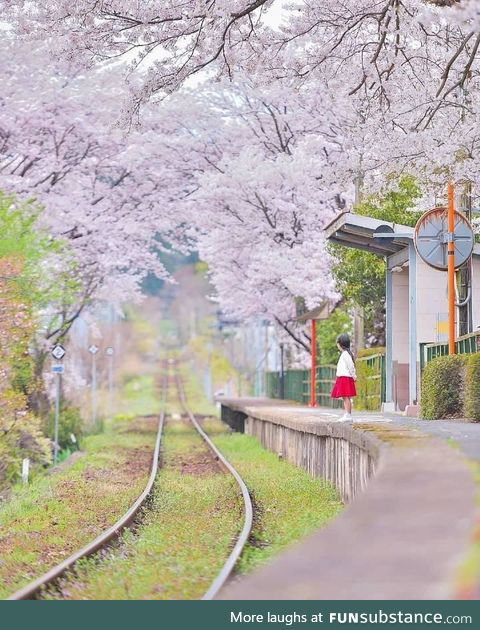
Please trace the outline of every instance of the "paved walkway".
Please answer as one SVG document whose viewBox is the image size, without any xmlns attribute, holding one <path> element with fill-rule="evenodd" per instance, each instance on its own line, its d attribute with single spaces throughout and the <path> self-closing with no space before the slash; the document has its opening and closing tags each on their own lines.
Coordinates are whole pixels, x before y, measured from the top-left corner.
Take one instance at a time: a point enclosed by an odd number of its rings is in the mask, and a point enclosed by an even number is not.
<svg viewBox="0 0 480 630">
<path fill-rule="evenodd" d="M 414 428 L 424 433 L 448 440 L 452 440 L 464 453 L 470 459 L 480 461 L 480 423 L 450 420 L 420 420 L 406 417 L 400 414 L 389 413 L 385 414 L 378 412 L 354 412 L 354 422 L 388 422 L 398 426 Z M 300 413 L 314 414 L 331 421 L 338 418 L 343 414 L 342 410 L 323 408 L 313 410 L 309 408 L 299 407 Z"/>
<path fill-rule="evenodd" d="M 389 413 L 358 411 L 353 411 L 354 423 L 377 422 L 387 422 L 396 425 L 416 429 L 424 433 L 438 437 L 448 441 L 453 441 L 452 446 L 457 445 L 468 458 L 480 462 L 480 423 L 451 420 L 437 420 L 433 421 L 410 418 L 397 413 Z M 248 399 L 243 398 L 244 404 L 250 404 L 256 406 L 271 406 L 274 401 L 275 406 L 281 405 L 286 408 L 294 409 L 299 416 L 304 414 L 310 417 L 314 416 L 321 420 L 332 421 L 339 419 L 343 414 L 343 410 L 323 407 L 311 408 L 293 404 L 289 401 L 285 401 L 257 398 Z"/>
<path fill-rule="evenodd" d="M 480 425 L 455 422 L 431 422 L 414 420 L 393 414 L 358 412 L 354 415 L 355 434 L 373 436 L 382 442 L 377 470 L 366 487 L 334 521 L 248 576 L 233 582 L 220 593 L 221 599 L 409 599 L 446 599 L 458 597 L 457 570 L 469 547 L 476 518 L 475 498 L 476 490 L 472 473 L 461 453 L 439 438 L 453 438 L 470 457 L 480 459 Z M 311 436 L 322 440 L 328 427 L 333 437 L 338 433 L 352 434 L 351 423 L 335 423 L 342 411 L 323 408 L 314 409 L 275 400 L 235 399 L 224 402 L 228 408 L 280 428 L 277 433 L 284 436 L 284 429 L 298 431 L 299 437 L 288 442 L 302 452 L 306 443 L 311 446 Z M 266 441 L 278 446 L 271 429 L 260 431 L 262 444 Z M 334 467 L 343 463 L 335 460 L 329 463 Z M 352 465 L 350 452 L 346 466 Z M 378 431 L 371 426 L 378 422 Z"/>
</svg>

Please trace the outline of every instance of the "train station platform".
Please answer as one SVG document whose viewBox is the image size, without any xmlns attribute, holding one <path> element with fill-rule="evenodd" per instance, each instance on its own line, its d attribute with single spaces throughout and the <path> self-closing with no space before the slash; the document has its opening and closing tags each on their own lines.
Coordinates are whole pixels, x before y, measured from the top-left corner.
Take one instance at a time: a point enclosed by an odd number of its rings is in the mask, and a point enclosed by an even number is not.
<svg viewBox="0 0 480 630">
<path fill-rule="evenodd" d="M 221 398 L 222 419 L 234 429 L 257 437 L 264 446 L 316 476 L 327 478 L 334 483 L 347 506 L 340 516 L 251 575 L 233 581 L 219 595 L 224 599 L 451 599 L 459 597 L 458 568 L 471 548 L 476 518 L 476 490 L 472 469 L 463 452 L 446 441 L 419 428 L 416 421 L 364 412 L 355 414 L 353 423 L 338 422 L 339 411 L 331 409 L 312 409 L 282 401 L 265 399 L 229 399 Z M 480 431 L 480 426 L 463 424 L 462 430 Z"/>
</svg>

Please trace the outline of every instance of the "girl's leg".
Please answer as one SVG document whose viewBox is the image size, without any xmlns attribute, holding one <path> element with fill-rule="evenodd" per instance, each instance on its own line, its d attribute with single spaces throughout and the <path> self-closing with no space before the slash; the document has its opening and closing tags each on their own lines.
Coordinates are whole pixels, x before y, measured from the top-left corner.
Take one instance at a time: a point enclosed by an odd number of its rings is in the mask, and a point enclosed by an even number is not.
<svg viewBox="0 0 480 630">
<path fill-rule="evenodd" d="M 351 414 L 352 408 L 352 403 L 350 398 L 348 397 L 343 397 L 344 408 L 346 413 L 349 414 Z"/>
</svg>

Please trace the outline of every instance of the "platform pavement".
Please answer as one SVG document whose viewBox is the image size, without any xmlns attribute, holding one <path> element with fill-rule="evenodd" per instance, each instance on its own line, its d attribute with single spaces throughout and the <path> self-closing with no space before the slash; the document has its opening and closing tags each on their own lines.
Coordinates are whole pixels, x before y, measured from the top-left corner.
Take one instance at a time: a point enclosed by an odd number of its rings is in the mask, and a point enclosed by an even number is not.
<svg viewBox="0 0 480 630">
<path fill-rule="evenodd" d="M 480 425 L 449 421 L 423 421 L 390 414 L 355 412 L 353 422 L 361 432 L 377 422 L 390 432 L 397 427 L 403 434 L 408 426 L 414 437 L 410 445 L 392 443 L 388 446 L 378 472 L 370 481 L 366 490 L 357 497 L 337 519 L 252 574 L 230 584 L 219 594 L 222 599 L 444 599 L 463 597 L 476 598 L 476 593 L 461 594 L 458 590 L 458 567 L 470 547 L 477 515 L 473 474 L 461 454 L 478 459 L 478 445 Z M 227 406 L 267 421 L 271 416 L 288 426 L 298 420 L 303 427 L 320 422 L 335 423 L 342 414 L 341 410 L 305 407 L 285 401 L 258 399 L 224 400 Z M 462 454 L 444 439 L 450 438 L 459 444 Z"/>
<path fill-rule="evenodd" d="M 440 438 L 453 441 L 469 459 L 480 461 L 480 423 L 470 422 L 463 420 L 422 420 L 405 416 L 398 413 L 389 413 L 358 411 L 353 410 L 353 424 L 361 422 L 385 422 L 404 427 L 409 427 Z M 298 407 L 296 411 L 312 413 L 330 421 L 337 420 L 343 415 L 343 411 L 339 409 L 319 408 Z"/>
<path fill-rule="evenodd" d="M 457 445 L 468 458 L 480 462 L 480 423 L 470 422 L 463 420 L 422 420 L 405 416 L 399 413 L 390 413 L 359 411 L 354 410 L 352 414 L 354 424 L 369 422 L 383 422 L 404 427 L 409 427 L 439 438 L 454 441 L 452 445 Z M 325 420 L 329 422 L 338 421 L 343 414 L 343 410 L 324 407 L 318 407 L 312 408 L 288 401 L 276 400 L 258 397 L 242 399 L 251 406 L 280 406 L 286 410 L 293 411 L 298 414 Z M 222 402 L 220 396 L 217 401 Z"/>
</svg>

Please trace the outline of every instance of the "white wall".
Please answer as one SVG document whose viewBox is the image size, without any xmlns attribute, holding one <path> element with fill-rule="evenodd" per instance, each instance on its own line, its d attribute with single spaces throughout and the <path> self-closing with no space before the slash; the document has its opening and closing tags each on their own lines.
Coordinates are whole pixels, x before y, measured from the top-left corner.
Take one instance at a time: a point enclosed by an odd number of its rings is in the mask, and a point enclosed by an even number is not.
<svg viewBox="0 0 480 630">
<path fill-rule="evenodd" d="M 439 315 L 441 319 L 448 312 L 447 291 L 447 272 L 437 270 L 424 263 L 417 255 L 417 358 L 419 358 L 419 343 L 437 342 L 438 336 L 437 330 Z"/>
<path fill-rule="evenodd" d="M 472 260 L 472 304 L 473 324 L 473 328 L 475 332 L 480 326 L 480 256 L 474 256 Z"/>
</svg>

